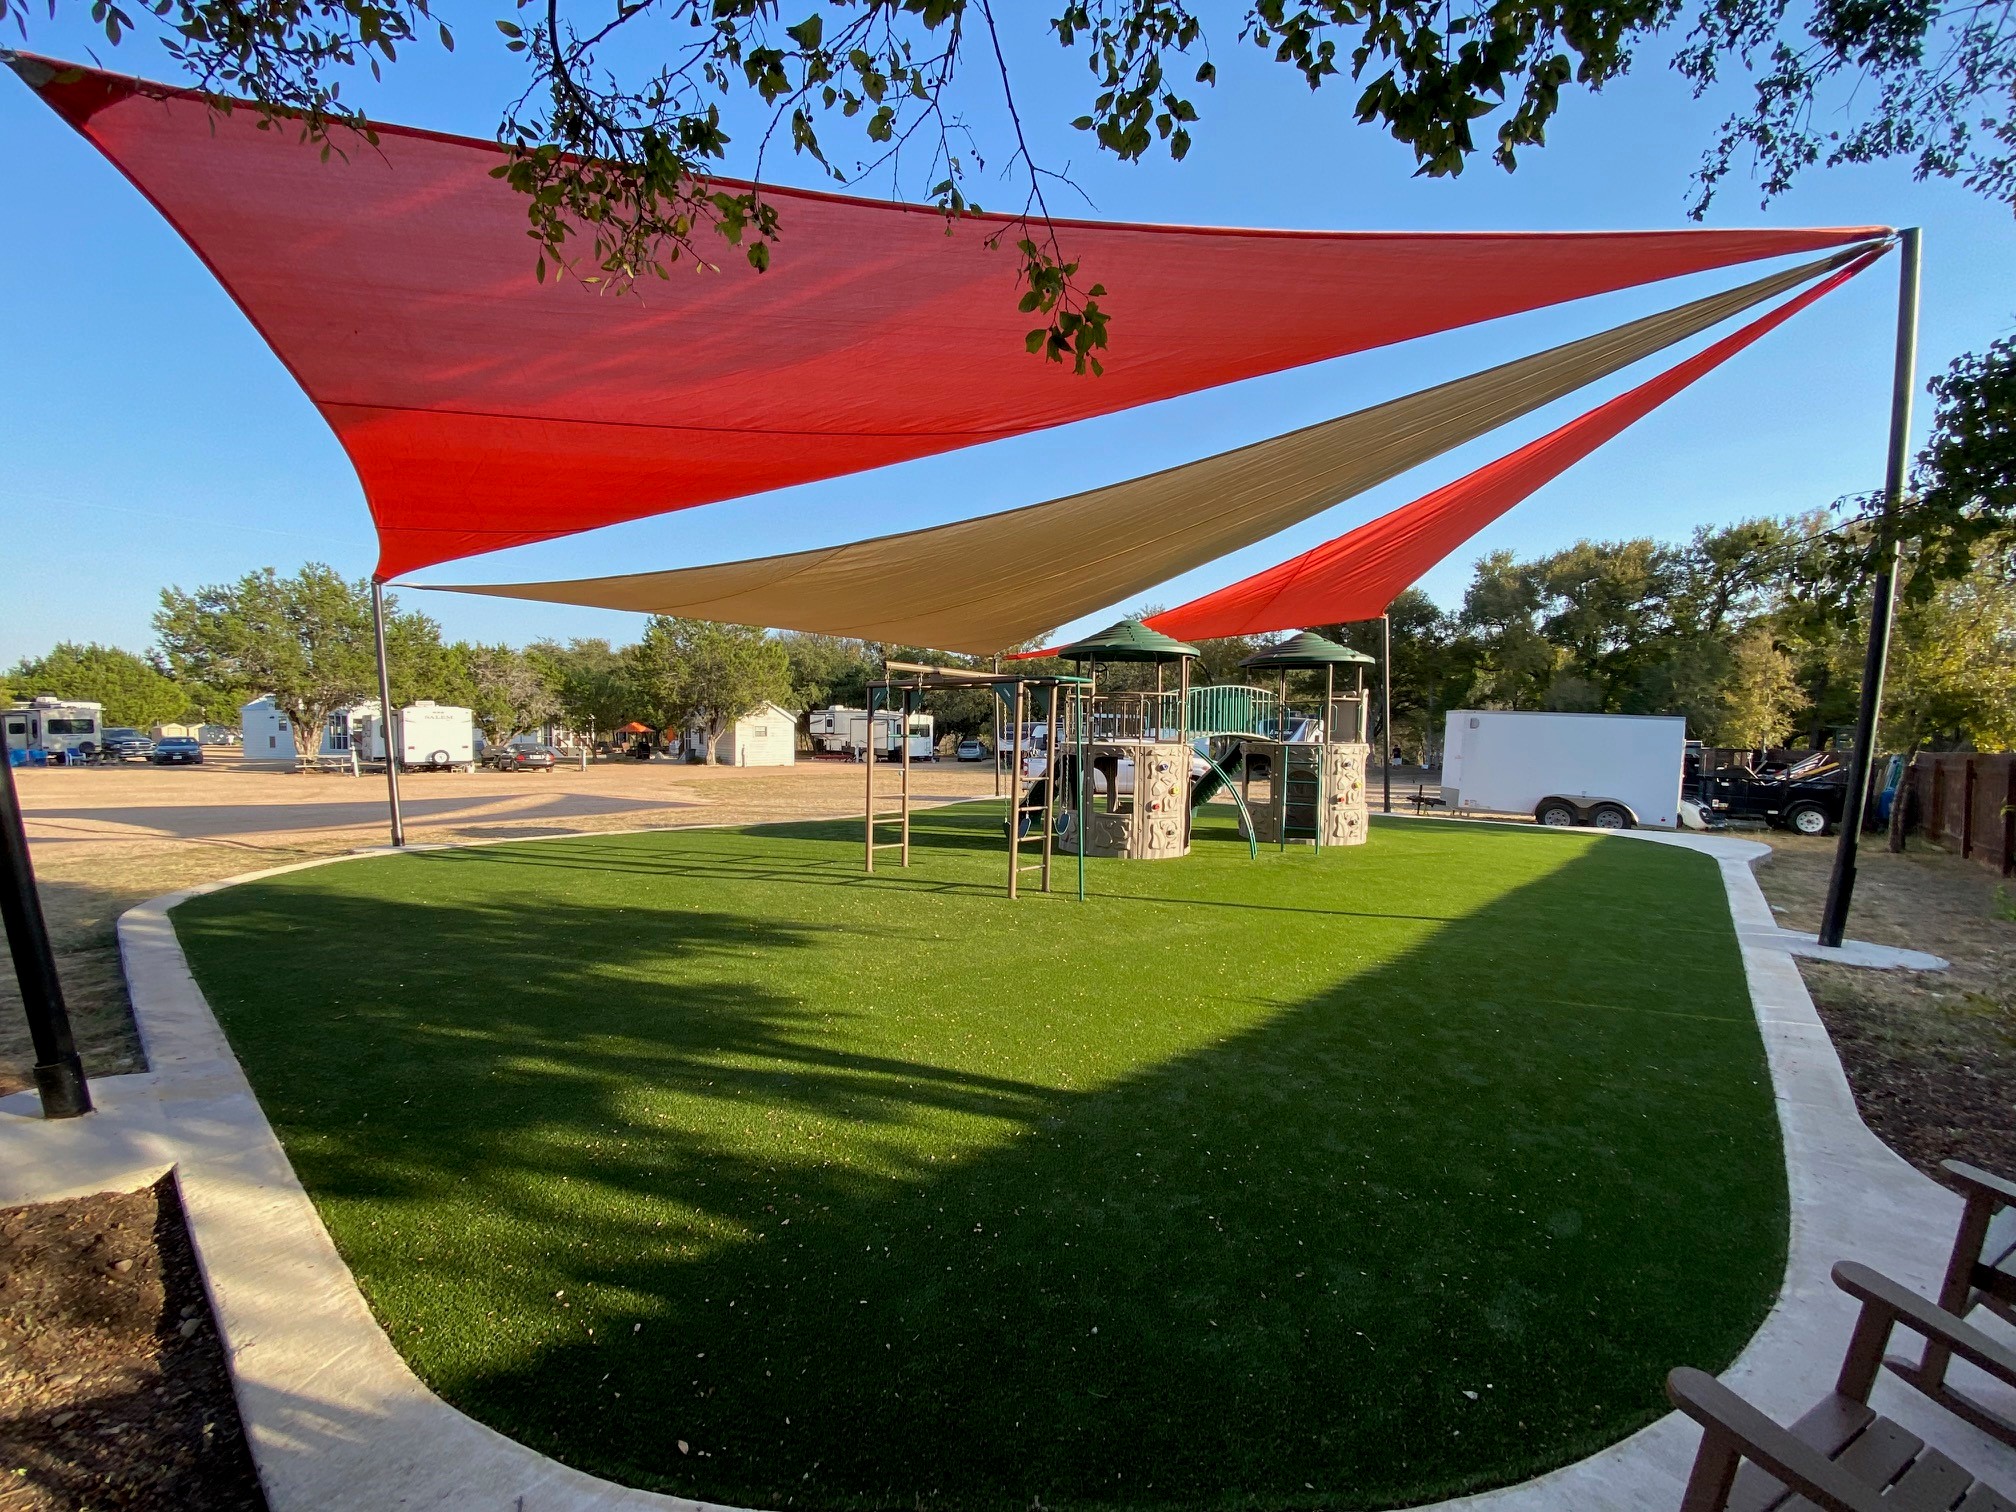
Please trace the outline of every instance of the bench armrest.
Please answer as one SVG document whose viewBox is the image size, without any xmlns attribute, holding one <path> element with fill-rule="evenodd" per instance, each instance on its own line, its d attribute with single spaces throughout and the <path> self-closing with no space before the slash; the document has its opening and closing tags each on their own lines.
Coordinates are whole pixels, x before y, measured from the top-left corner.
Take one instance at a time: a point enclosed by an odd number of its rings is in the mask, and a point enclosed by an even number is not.
<svg viewBox="0 0 2016 1512">
<path fill-rule="evenodd" d="M 1968 1196 L 1984 1195 L 1994 1198 L 2002 1204 L 2016 1206 L 2016 1182 L 1961 1161 L 1948 1160 L 1941 1162 L 1941 1169 L 1961 1185 Z"/>
<path fill-rule="evenodd" d="M 1835 1264 L 1831 1273 L 1837 1286 L 1863 1303 L 1866 1310 L 1873 1307 L 1926 1339 L 2012 1385 L 2016 1385 L 2016 1351 L 1887 1277 L 1862 1264 L 1846 1261 Z"/>
<path fill-rule="evenodd" d="M 1879 1490 L 1864 1485 L 1713 1377 L 1700 1370 L 1683 1367 L 1668 1373 L 1667 1396 L 1680 1411 L 1701 1425 L 1704 1431 L 1703 1453 L 1718 1438 L 1797 1493 L 1830 1512 L 1882 1512 Z"/>
</svg>

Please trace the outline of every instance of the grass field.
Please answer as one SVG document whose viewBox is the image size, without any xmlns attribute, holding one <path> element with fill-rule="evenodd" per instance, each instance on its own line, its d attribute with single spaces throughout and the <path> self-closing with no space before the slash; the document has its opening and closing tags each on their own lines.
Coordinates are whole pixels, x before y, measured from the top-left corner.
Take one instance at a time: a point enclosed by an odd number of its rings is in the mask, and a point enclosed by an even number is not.
<svg viewBox="0 0 2016 1512">
<path fill-rule="evenodd" d="M 1519 1478 L 1586 1453 L 1661 1413 L 1668 1366 L 1725 1364 L 1762 1318 L 1782 1273 L 1787 1197 L 1767 1075 L 1718 876 L 1705 856 L 1584 835 L 1453 824 L 1380 823 L 1360 850 L 1248 854 L 1215 816 L 1185 862 L 1091 864 L 1091 896 L 1003 898 L 999 813 L 974 806 L 921 814 L 913 868 L 862 876 L 854 824 L 591 837 L 361 861 L 235 888 L 184 904 L 173 916 L 194 968 L 338 1244 L 398 1347 L 443 1397 L 532 1447 L 621 1481 L 744 1506 L 839 1508 L 1387 1506 Z"/>
</svg>

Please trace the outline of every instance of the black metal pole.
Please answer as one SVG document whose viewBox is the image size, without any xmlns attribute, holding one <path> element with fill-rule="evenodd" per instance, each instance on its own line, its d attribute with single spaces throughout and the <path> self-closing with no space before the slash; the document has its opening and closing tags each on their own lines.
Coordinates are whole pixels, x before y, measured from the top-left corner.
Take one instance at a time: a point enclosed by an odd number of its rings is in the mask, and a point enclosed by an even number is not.
<svg viewBox="0 0 2016 1512">
<path fill-rule="evenodd" d="M 0 748 L 0 908 L 23 1001 L 36 1060 L 33 1072 L 45 1119 L 76 1117 L 91 1112 L 93 1105 L 64 1004 L 53 951 L 35 884 L 10 756 Z"/>
<path fill-rule="evenodd" d="M 1381 724 L 1383 788 L 1383 812 L 1392 813 L 1392 758 L 1391 712 L 1392 696 L 1390 614 L 1382 614 L 1382 717 Z"/>
<path fill-rule="evenodd" d="M 1896 520 L 1906 486 L 1915 367 L 1920 271 L 1920 229 L 1908 228 L 1900 231 L 1900 282 L 1889 449 L 1882 511 L 1878 524 L 1876 566 L 1869 607 L 1870 623 L 1854 738 L 1835 857 L 1818 937 L 1823 946 L 1839 946 L 1844 936 L 1856 878 L 1858 848 L 1874 751 L 1893 615 L 1898 546 Z"/>
<path fill-rule="evenodd" d="M 391 845 L 403 848 L 405 838 L 398 780 L 399 762 L 403 747 L 391 698 L 386 640 L 383 586 L 381 578 L 373 577 L 371 584 L 374 637 L 381 710 L 379 724 L 385 756 Z"/>
</svg>

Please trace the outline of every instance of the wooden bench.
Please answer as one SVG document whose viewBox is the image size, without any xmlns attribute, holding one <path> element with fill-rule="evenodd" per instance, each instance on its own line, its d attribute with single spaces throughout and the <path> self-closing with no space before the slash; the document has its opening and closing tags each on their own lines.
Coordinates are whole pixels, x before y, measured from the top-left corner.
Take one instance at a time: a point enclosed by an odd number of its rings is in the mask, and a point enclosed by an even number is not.
<svg viewBox="0 0 2016 1512">
<path fill-rule="evenodd" d="M 1681 1505 L 1681 1512 L 1807 1512 L 1816 1507 L 1831 1512 L 2016 1512 L 2016 1504 L 1900 1425 L 1874 1412 L 1867 1404 L 1893 1327 L 1900 1325 L 1962 1359 L 2016 1386 L 2016 1352 L 1866 1266 L 1843 1261 L 1832 1269 L 1835 1283 L 1863 1304 L 1834 1390 L 1788 1430 L 1703 1371 L 1683 1368 L 1669 1374 L 1666 1391 L 1676 1407 L 1703 1427 L 1703 1437 Z"/>
<path fill-rule="evenodd" d="M 1941 1166 L 1963 1193 L 1965 1206 L 1937 1303 L 1948 1313 L 1962 1318 L 1979 1306 L 2016 1325 L 2016 1183 L 1966 1163 L 1948 1160 Z M 1954 1388 L 1946 1378 L 1952 1352 L 1930 1340 L 1918 1361 L 1894 1355 L 1885 1361 L 1889 1369 L 1952 1412 L 2004 1442 L 2016 1447 L 2016 1423 Z"/>
</svg>

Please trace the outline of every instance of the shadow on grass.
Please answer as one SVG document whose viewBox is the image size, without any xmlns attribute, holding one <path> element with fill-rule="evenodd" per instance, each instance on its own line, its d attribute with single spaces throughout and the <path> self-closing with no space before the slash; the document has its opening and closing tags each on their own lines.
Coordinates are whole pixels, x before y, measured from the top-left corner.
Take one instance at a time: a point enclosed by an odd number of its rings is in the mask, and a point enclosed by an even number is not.
<svg viewBox="0 0 2016 1512">
<path fill-rule="evenodd" d="M 988 1073 L 910 1002 L 950 990 L 999 1004 L 998 1033 L 1035 1056 L 1102 954 L 1049 958 L 1058 916 L 986 913 L 1003 938 L 936 957 L 863 956 L 863 921 L 792 922 L 733 907 L 739 881 L 822 882 L 826 826 L 791 826 L 796 859 L 693 857 L 673 834 L 609 851 L 588 842 L 408 858 L 402 879 L 442 877 L 440 899 L 376 898 L 304 882 L 217 894 L 177 913 L 193 962 L 308 1186 L 395 1340 L 446 1398 L 534 1448 L 618 1480 L 749 1507 L 1384 1506 L 1521 1477 L 1587 1452 L 1661 1413 L 1664 1370 L 1731 1359 L 1765 1312 L 1783 1268 L 1785 1193 L 1767 1077 L 1714 867 L 1684 854 L 1613 843 L 1549 855 L 1552 870 L 1349 975 L 1352 915 L 1315 920 L 1339 964 L 1269 982 L 1281 926 L 1170 912 L 1154 958 L 1113 983 L 1112 1017 L 1211 1009 L 1213 959 L 1245 950 L 1253 967 L 1232 989 L 1250 1008 L 1207 1042 L 1074 1087 L 1068 1034 L 1041 1077 Z M 635 908 L 584 899 L 532 857 L 548 849 L 640 882 Z M 1634 934 L 1642 948 L 1581 962 L 1559 939 L 1563 912 Z M 1691 912 L 1720 920 L 1721 950 L 1663 951 L 1662 920 Z M 876 1054 L 840 1044 L 857 1015 L 888 1021 Z M 857 990 L 863 961 L 880 961 L 887 992 L 831 991 L 836 961 Z M 1577 1001 L 1687 1011 L 1592 1014 Z"/>
</svg>

